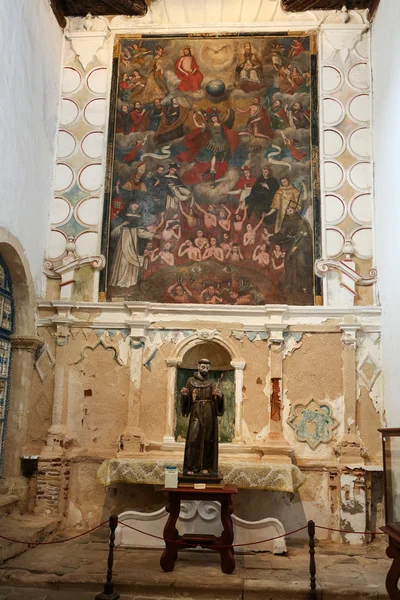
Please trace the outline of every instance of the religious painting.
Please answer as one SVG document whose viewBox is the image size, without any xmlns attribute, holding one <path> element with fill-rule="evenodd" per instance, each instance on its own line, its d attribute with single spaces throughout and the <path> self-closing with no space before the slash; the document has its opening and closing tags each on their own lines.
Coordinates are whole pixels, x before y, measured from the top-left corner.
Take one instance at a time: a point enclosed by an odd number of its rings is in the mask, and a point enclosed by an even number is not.
<svg viewBox="0 0 400 600">
<path fill-rule="evenodd" d="M 103 228 L 103 251 L 107 256 L 107 267 L 102 275 L 101 288 L 110 300 L 239 305 L 287 304 L 313 305 L 316 294 L 313 265 L 318 236 L 317 144 L 316 69 L 315 44 L 312 35 L 278 35 L 269 36 L 119 37 L 115 50 L 109 133 L 109 148 Z"/>
</svg>

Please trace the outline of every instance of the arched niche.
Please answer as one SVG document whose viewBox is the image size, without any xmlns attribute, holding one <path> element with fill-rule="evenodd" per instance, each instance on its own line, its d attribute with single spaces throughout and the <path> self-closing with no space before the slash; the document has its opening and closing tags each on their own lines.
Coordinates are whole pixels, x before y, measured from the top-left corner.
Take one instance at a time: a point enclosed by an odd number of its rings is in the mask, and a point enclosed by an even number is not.
<svg viewBox="0 0 400 600">
<path fill-rule="evenodd" d="M 4 468 L 3 475 L 5 479 L 12 478 L 20 477 L 20 457 L 27 442 L 27 435 L 30 393 L 36 350 L 42 346 L 42 341 L 37 337 L 35 321 L 36 309 L 36 298 L 28 260 L 20 243 L 10 232 L 0 226 L 0 257 L 6 267 L 10 277 L 13 295 L 14 305 L 13 333 L 11 337 L 12 357 L 11 364 L 11 385 L 9 391 L 9 405 L 4 453 Z"/>
<path fill-rule="evenodd" d="M 179 391 L 186 383 L 189 377 L 192 377 L 197 368 L 199 360 L 203 358 L 210 360 L 211 366 L 209 375 L 216 383 L 218 387 L 224 395 L 225 405 L 225 409 L 223 417 L 219 418 L 219 439 L 221 443 L 231 443 L 235 437 L 235 384 L 234 369 L 231 363 L 231 357 L 227 349 L 212 340 L 201 342 L 192 347 L 186 352 L 177 368 L 177 381 L 175 399 L 175 424 L 174 433 L 175 441 L 185 441 L 189 419 L 182 416 L 180 405 L 180 395 Z"/>
<path fill-rule="evenodd" d="M 226 378 L 231 378 L 234 390 L 233 411 L 234 415 L 233 419 L 234 433 L 232 440 L 233 445 L 243 443 L 242 436 L 242 407 L 243 373 L 246 363 L 244 359 L 238 354 L 237 349 L 230 341 L 225 339 L 217 330 L 199 330 L 186 338 L 176 346 L 172 356 L 167 360 L 168 374 L 167 407 L 167 414 L 165 432 L 163 443 L 165 449 L 176 448 L 175 432 L 177 423 L 176 418 L 176 409 L 178 386 L 178 369 L 185 370 L 191 374 L 195 371 L 200 358 L 208 358 L 212 365 L 212 370 L 219 375 L 226 371 Z"/>
<path fill-rule="evenodd" d="M 35 320 L 36 300 L 35 295 L 33 281 L 30 271 L 29 264 L 21 243 L 9 232 L 0 226 L 0 255 L 6 265 L 11 277 L 15 307 L 15 328 L 14 332 L 15 336 L 32 336 L 36 335 Z"/>
</svg>

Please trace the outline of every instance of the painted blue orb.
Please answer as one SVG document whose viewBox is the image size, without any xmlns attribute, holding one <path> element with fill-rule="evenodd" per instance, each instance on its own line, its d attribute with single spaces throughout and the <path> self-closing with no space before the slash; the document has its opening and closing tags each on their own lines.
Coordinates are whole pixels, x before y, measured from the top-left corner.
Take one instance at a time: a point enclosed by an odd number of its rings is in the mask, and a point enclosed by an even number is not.
<svg viewBox="0 0 400 600">
<path fill-rule="evenodd" d="M 218 97 L 222 95 L 224 93 L 225 89 L 225 84 L 222 80 L 218 79 L 213 79 L 208 82 L 206 86 L 207 93 L 214 97 Z"/>
</svg>

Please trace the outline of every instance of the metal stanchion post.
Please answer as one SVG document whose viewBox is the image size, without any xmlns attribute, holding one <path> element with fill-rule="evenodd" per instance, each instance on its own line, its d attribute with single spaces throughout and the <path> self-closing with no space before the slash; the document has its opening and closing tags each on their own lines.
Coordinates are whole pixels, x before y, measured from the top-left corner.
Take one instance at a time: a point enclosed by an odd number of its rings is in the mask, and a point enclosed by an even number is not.
<svg viewBox="0 0 400 600">
<path fill-rule="evenodd" d="M 107 572 L 106 581 L 103 592 L 95 596 L 95 600 L 119 600 L 120 596 L 118 593 L 114 592 L 114 585 L 112 581 L 112 570 L 114 559 L 113 553 L 114 547 L 115 533 L 118 523 L 118 515 L 111 515 L 109 521 L 110 532 L 109 545 L 109 552 L 107 568 Z"/>
<path fill-rule="evenodd" d="M 316 575 L 315 552 L 315 542 L 314 538 L 315 534 L 315 522 L 309 519 L 308 524 L 309 545 L 310 563 L 310 569 L 309 567 L 310 575 L 310 600 L 317 600 L 316 583 Z"/>
</svg>

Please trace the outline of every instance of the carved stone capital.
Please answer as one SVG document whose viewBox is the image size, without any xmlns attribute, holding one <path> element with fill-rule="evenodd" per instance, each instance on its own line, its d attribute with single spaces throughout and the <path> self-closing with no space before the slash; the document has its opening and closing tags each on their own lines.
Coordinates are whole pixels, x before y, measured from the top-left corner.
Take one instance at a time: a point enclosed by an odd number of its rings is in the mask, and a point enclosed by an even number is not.
<svg viewBox="0 0 400 600">
<path fill-rule="evenodd" d="M 12 350 L 23 350 L 27 352 L 36 353 L 38 349 L 40 349 L 44 344 L 43 340 L 36 336 L 21 336 L 13 335 L 11 338 L 11 342 Z"/>
<path fill-rule="evenodd" d="M 284 342 L 283 332 L 288 328 L 286 324 L 280 323 L 282 324 L 275 324 L 270 328 L 268 327 L 269 332 L 269 336 L 268 343 L 270 349 L 277 348 L 277 347 L 281 348 Z"/>
<path fill-rule="evenodd" d="M 246 361 L 244 360 L 237 359 L 233 359 L 230 364 L 236 370 L 244 370 L 244 369 L 246 365 Z"/>
<path fill-rule="evenodd" d="M 129 336 L 132 342 L 145 342 L 147 335 L 147 331 L 150 324 L 147 320 L 143 321 L 137 320 L 130 320 L 126 322 L 126 326 L 130 328 L 130 332 Z"/>
<path fill-rule="evenodd" d="M 357 336 L 357 332 L 361 329 L 361 325 L 356 323 L 350 324 L 343 324 L 339 325 L 339 329 L 342 331 L 342 340 L 343 344 L 357 348 L 358 342 Z"/>
<path fill-rule="evenodd" d="M 167 366 L 167 367 L 171 368 L 175 368 L 179 366 L 180 362 L 178 359 L 171 359 L 171 358 L 166 360 Z"/>
</svg>

